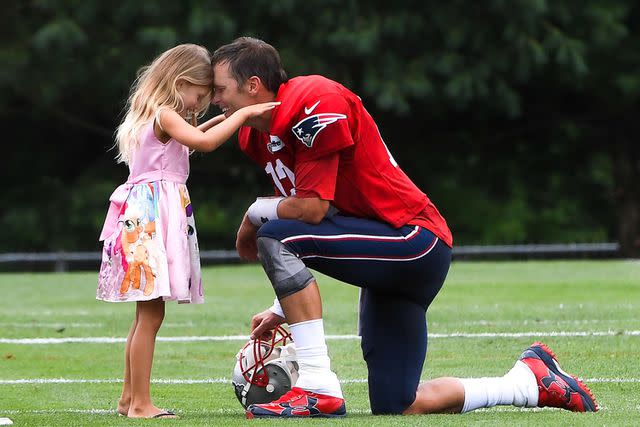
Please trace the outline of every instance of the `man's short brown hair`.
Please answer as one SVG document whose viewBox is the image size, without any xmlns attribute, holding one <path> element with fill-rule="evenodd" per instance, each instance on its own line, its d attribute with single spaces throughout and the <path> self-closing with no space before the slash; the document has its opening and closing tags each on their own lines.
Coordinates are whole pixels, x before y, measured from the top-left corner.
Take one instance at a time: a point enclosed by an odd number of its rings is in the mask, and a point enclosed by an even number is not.
<svg viewBox="0 0 640 427">
<path fill-rule="evenodd" d="M 248 78 L 255 76 L 259 77 L 267 89 L 275 94 L 278 90 L 281 84 L 287 82 L 288 78 L 282 66 L 278 51 L 271 45 L 261 40 L 250 37 L 239 37 L 229 44 L 222 46 L 215 51 L 212 56 L 212 65 L 228 63 L 231 76 L 235 79 L 239 86 L 242 86 Z"/>
</svg>

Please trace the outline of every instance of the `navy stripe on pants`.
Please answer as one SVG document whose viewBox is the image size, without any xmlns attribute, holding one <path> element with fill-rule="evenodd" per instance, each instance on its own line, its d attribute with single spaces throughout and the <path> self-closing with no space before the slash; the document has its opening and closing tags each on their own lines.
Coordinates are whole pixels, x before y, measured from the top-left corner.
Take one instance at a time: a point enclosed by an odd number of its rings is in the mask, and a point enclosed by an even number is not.
<svg viewBox="0 0 640 427">
<path fill-rule="evenodd" d="M 258 237 L 269 237 L 281 241 L 310 268 L 339 280 L 362 288 L 360 311 L 360 328 L 362 352 L 369 370 L 369 393 L 372 412 L 376 414 L 399 414 L 413 403 L 427 350 L 426 310 L 437 294 L 445 280 L 451 260 L 451 249 L 428 230 L 415 226 L 406 226 L 395 229 L 384 223 L 372 220 L 336 215 L 316 225 L 294 220 L 273 220 L 266 223 L 258 230 Z"/>
</svg>

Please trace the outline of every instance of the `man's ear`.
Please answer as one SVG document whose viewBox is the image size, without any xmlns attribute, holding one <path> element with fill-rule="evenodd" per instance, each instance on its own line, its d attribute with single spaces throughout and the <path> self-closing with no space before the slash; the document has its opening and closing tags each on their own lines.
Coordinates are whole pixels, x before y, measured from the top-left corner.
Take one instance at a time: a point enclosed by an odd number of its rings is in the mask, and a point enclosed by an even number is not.
<svg viewBox="0 0 640 427">
<path fill-rule="evenodd" d="M 252 76 L 247 79 L 247 80 L 246 84 L 248 93 L 255 96 L 263 85 L 261 79 L 257 76 Z"/>
</svg>

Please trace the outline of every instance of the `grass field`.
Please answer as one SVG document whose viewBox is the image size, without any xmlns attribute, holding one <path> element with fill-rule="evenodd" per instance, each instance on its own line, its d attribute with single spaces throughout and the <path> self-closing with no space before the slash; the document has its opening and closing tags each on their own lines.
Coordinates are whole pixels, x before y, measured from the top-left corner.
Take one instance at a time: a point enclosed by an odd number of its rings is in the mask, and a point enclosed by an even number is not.
<svg viewBox="0 0 640 427">
<path fill-rule="evenodd" d="M 454 262 L 447 283 L 429 311 L 429 351 L 422 378 L 426 379 L 441 376 L 496 376 L 505 374 L 525 347 L 538 338 L 551 346 L 565 369 L 584 378 L 603 408 L 596 414 L 576 414 L 555 409 L 525 410 L 503 406 L 462 415 L 438 415 L 407 417 L 371 417 L 367 397 L 366 370 L 355 335 L 357 289 L 318 275 L 325 304 L 325 324 L 333 366 L 343 383 L 349 416 L 341 420 L 287 421 L 295 424 L 373 426 L 410 425 L 636 425 L 640 423 L 640 261 L 547 261 L 543 262 Z M 196 306 L 169 305 L 156 349 L 152 390 L 157 406 L 178 410 L 179 420 L 131 420 L 117 416 L 115 409 L 121 386 L 124 341 L 133 315 L 133 304 L 112 304 L 94 301 L 96 273 L 0 274 L 0 289 L 5 304 L 0 307 L 0 417 L 10 417 L 16 426 L 93 426 L 178 425 L 183 426 L 248 425 L 228 379 L 234 364 L 234 355 L 243 343 L 236 335 L 247 335 L 250 316 L 270 304 L 273 294 L 257 264 L 204 269 L 207 303 Z M 283 421 L 253 420 L 256 424 L 283 425 Z"/>
</svg>

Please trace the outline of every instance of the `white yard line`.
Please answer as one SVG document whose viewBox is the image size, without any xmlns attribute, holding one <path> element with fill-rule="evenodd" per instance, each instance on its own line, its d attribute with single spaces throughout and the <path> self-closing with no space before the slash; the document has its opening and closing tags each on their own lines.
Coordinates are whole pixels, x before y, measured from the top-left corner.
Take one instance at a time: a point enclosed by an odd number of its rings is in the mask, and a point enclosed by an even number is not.
<svg viewBox="0 0 640 427">
<path fill-rule="evenodd" d="M 43 409 L 21 410 L 2 410 L 2 414 L 14 416 L 16 415 L 37 414 L 41 414 L 45 415 L 52 414 L 77 414 L 100 415 L 116 415 L 116 409 L 68 409 L 62 408 L 64 409 Z M 175 411 L 179 415 L 186 414 L 209 415 L 244 415 L 244 411 L 238 404 L 237 408 L 222 408 L 207 410 L 201 410 Z M 371 414 L 370 410 L 354 409 L 349 409 L 348 414 Z"/>
<path fill-rule="evenodd" d="M 62 322 L 54 323 L 41 323 L 43 322 L 36 323 L 24 322 L 20 323 L 14 322 L 0 322 L 0 327 L 25 328 L 50 328 L 55 329 L 63 327 L 64 328 L 97 328 L 106 326 L 102 323 L 66 323 Z"/>
<path fill-rule="evenodd" d="M 477 319 L 479 320 L 459 321 L 450 321 L 444 322 L 432 321 L 428 322 L 431 327 L 441 325 L 445 327 L 454 325 L 475 326 L 494 326 L 498 325 L 515 327 L 525 325 L 537 326 L 544 325 L 559 325 L 564 324 L 579 325 L 590 324 L 588 325 L 607 324 L 621 324 L 630 320 L 628 319 L 593 319 L 571 320 L 524 320 L 520 321 L 508 320 L 499 320 Z M 96 328 L 105 327 L 106 323 L 94 323 L 72 322 L 70 323 L 61 321 L 55 322 L 33 322 L 25 321 L 23 322 L 0 322 L 0 328 L 6 327 L 26 329 L 31 328 L 49 328 L 56 329 L 61 327 L 68 328 Z M 187 322 L 166 322 L 162 324 L 163 328 L 203 327 L 208 325 L 202 322 L 185 321 Z"/>
<path fill-rule="evenodd" d="M 26 415 L 30 414 L 34 415 L 41 414 L 45 415 L 62 414 L 76 414 L 99 415 L 116 415 L 116 409 L 34 409 L 32 410 L 2 410 L 3 414 L 14 416 L 19 415 Z M 207 410 L 201 410 L 175 411 L 179 415 L 207 415 L 211 416 L 230 415 L 244 415 L 244 410 L 239 407 L 237 409 L 231 408 L 222 408 Z M 559 408 L 552 408 L 548 407 L 542 408 L 521 408 L 509 406 L 498 406 L 491 408 L 485 408 L 477 409 L 476 412 L 488 412 L 492 411 L 507 412 L 531 412 L 554 411 L 563 411 Z M 360 409 L 348 408 L 348 414 L 355 415 L 370 415 L 372 411 L 365 409 Z M 599 411 L 608 410 L 609 408 L 601 406 Z"/>
<path fill-rule="evenodd" d="M 624 331 L 614 330 L 606 331 L 552 331 L 548 332 L 534 331 L 530 332 L 496 333 L 491 332 L 475 333 L 456 332 L 450 333 L 430 333 L 428 338 L 514 338 L 529 337 L 533 338 L 546 337 L 584 337 L 617 336 L 640 336 L 640 330 L 630 330 Z M 127 339 L 123 337 L 71 337 L 67 338 L 0 338 L 0 344 L 17 344 L 28 345 L 51 344 L 80 343 L 123 343 Z M 228 336 L 190 336 L 158 337 L 156 341 L 167 342 L 196 342 L 219 341 L 248 341 L 248 335 L 230 335 Z M 327 340 L 360 340 L 359 335 L 326 335 Z"/>
<path fill-rule="evenodd" d="M 66 409 L 43 409 L 21 410 L 2 410 L 3 414 L 12 416 L 33 414 L 32 415 L 42 414 L 44 415 L 63 414 L 111 415 L 116 415 L 116 409 Z M 221 408 L 208 410 L 202 409 L 198 410 L 176 411 L 177 415 L 207 415 L 211 416 L 222 415 L 243 415 L 245 411 L 238 406 L 237 408 Z M 522 408 L 510 406 L 497 406 L 490 408 L 484 408 L 478 409 L 474 412 L 489 412 L 493 411 L 504 412 L 533 412 L 556 411 L 563 411 L 562 409 L 549 407 L 541 408 Z M 371 414 L 371 411 L 367 409 L 360 409 L 348 408 L 348 414 L 367 415 Z M 610 409 L 605 406 L 600 406 L 600 411 L 607 411 Z"/>
<path fill-rule="evenodd" d="M 48 328 L 57 329 L 62 327 L 67 328 L 98 328 L 105 327 L 106 323 L 80 323 L 76 322 L 72 323 L 62 322 L 30 322 L 27 321 L 23 322 L 0 322 L 0 328 L 5 327 L 29 329 L 27 328 Z M 188 322 L 171 322 L 163 323 L 161 327 L 165 328 L 195 327 L 197 325 L 190 321 Z"/>
<path fill-rule="evenodd" d="M 446 327 L 454 325 L 475 326 L 493 326 L 497 325 L 506 326 L 513 326 L 513 327 L 525 325 L 526 326 L 553 325 L 569 324 L 572 325 L 582 325 L 587 324 L 591 325 L 598 324 L 623 324 L 627 323 L 631 320 L 627 318 L 628 319 L 593 319 L 571 320 L 531 320 L 527 319 L 519 321 L 511 320 L 492 320 L 484 319 L 460 321 L 429 321 L 429 327 L 440 326 Z"/>
<path fill-rule="evenodd" d="M 55 378 L 35 378 L 31 379 L 0 380 L 0 385 L 40 384 L 118 384 L 122 383 L 122 379 L 77 379 Z M 152 379 L 151 382 L 155 384 L 188 385 L 191 384 L 231 384 L 231 378 L 219 377 L 220 378 L 196 379 Z M 640 383 L 640 378 L 585 378 L 587 379 L 580 379 L 588 384 L 595 383 L 613 383 L 617 384 L 630 383 Z M 353 384 L 366 383 L 368 379 L 362 378 L 357 378 L 353 379 L 343 379 L 339 381 L 344 384 Z"/>
</svg>

